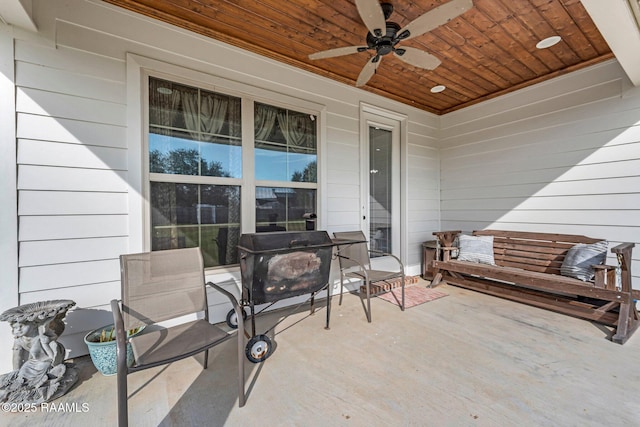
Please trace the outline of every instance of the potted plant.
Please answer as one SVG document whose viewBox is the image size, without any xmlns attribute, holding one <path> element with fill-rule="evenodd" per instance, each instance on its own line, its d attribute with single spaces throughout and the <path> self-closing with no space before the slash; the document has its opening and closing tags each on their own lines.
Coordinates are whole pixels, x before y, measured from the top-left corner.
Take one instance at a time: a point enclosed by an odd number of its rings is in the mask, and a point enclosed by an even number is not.
<svg viewBox="0 0 640 427">
<path fill-rule="evenodd" d="M 96 329 L 90 332 L 84 337 L 84 341 L 88 347 L 90 356 L 95 366 L 103 375 L 108 376 L 116 374 L 117 370 L 116 347 L 116 341 L 115 326 L 111 324 Z M 134 357 L 131 345 L 127 342 L 127 365 L 130 366 L 134 363 Z M 143 327 L 127 330 L 127 337 L 134 336 L 142 331 L 145 327 Z"/>
</svg>

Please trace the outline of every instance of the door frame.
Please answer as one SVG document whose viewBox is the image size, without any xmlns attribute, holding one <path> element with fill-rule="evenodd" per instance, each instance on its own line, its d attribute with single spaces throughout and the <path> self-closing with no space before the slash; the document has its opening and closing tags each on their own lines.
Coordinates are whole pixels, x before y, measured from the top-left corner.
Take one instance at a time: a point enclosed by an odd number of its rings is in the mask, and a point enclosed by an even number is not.
<svg viewBox="0 0 640 427">
<path fill-rule="evenodd" d="M 399 192 L 398 211 L 394 218 L 393 225 L 398 227 L 397 233 L 399 238 L 397 245 L 391 252 L 405 262 L 408 251 L 407 244 L 407 209 L 406 205 L 407 195 L 407 170 L 406 166 L 407 152 L 407 116 L 396 112 L 365 103 L 360 103 L 360 168 L 361 172 L 360 181 L 361 192 L 360 197 L 360 227 L 367 237 L 369 232 L 369 127 L 372 123 L 387 129 L 391 128 L 398 131 L 399 155 L 397 161 L 393 159 L 393 166 L 398 168 L 397 177 L 400 183 L 394 184 L 394 188 Z"/>
</svg>

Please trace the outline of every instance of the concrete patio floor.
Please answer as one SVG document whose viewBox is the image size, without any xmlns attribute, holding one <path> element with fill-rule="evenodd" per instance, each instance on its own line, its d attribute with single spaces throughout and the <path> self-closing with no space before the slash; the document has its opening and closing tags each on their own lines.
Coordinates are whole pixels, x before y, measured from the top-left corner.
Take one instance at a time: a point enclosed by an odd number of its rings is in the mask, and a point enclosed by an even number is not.
<svg viewBox="0 0 640 427">
<path fill-rule="evenodd" d="M 261 365 L 246 361 L 247 405 L 238 409 L 237 401 L 235 340 L 229 341 L 211 351 L 209 369 L 201 370 L 201 356 L 130 375 L 129 412 L 131 426 L 524 426 L 621 426 L 640 425 L 640 336 L 633 336 L 623 347 L 607 340 L 608 329 L 590 322 L 445 285 L 437 288 L 450 296 L 401 311 L 396 306 L 375 297 L 372 302 L 373 323 L 367 324 L 358 296 L 345 295 L 342 307 L 334 299 L 330 331 L 324 330 L 324 309 L 309 317 L 307 310 L 290 315 L 276 330 L 277 351 Z M 75 360 L 81 371 L 81 381 L 66 395 L 54 402 L 67 404 L 68 412 L 5 413 L 0 418 L 0 424 L 15 426 L 116 426 L 116 378 L 99 375 L 87 356 Z M 278 313 L 259 318 L 266 325 L 271 325 Z"/>
</svg>

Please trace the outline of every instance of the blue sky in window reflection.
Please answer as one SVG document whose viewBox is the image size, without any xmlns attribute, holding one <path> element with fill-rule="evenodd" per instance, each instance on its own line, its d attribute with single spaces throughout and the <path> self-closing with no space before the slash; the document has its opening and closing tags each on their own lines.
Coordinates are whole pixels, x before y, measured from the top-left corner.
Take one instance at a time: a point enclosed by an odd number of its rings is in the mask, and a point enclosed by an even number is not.
<svg viewBox="0 0 640 427">
<path fill-rule="evenodd" d="M 234 143 L 240 143 L 240 140 L 221 138 L 222 142 L 201 142 L 172 136 L 149 133 L 150 172 L 175 174 L 212 176 L 238 178 L 242 178 L 242 148 Z M 255 148 L 255 167 L 256 179 L 261 180 L 308 182 L 316 182 L 316 154 L 295 153 L 261 148 Z M 197 171 L 200 164 L 201 172 Z"/>
</svg>

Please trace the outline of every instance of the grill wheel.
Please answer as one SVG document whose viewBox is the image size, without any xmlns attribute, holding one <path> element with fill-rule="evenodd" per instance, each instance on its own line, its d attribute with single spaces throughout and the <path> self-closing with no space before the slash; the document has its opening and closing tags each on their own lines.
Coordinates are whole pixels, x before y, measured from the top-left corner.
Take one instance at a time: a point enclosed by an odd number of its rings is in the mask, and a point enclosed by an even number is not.
<svg viewBox="0 0 640 427">
<path fill-rule="evenodd" d="M 262 335 L 257 335 L 251 338 L 248 342 L 245 349 L 246 356 L 248 360 L 254 363 L 259 363 L 267 359 L 271 355 L 273 351 L 273 347 L 271 339 L 267 335 L 261 334 Z"/>
<path fill-rule="evenodd" d="M 233 329 L 237 329 L 238 327 L 238 322 L 236 313 L 234 309 L 231 309 L 228 313 L 226 317 L 226 322 L 229 327 Z M 247 320 L 247 315 L 246 310 L 245 312 L 243 308 L 243 320 Z"/>
</svg>

